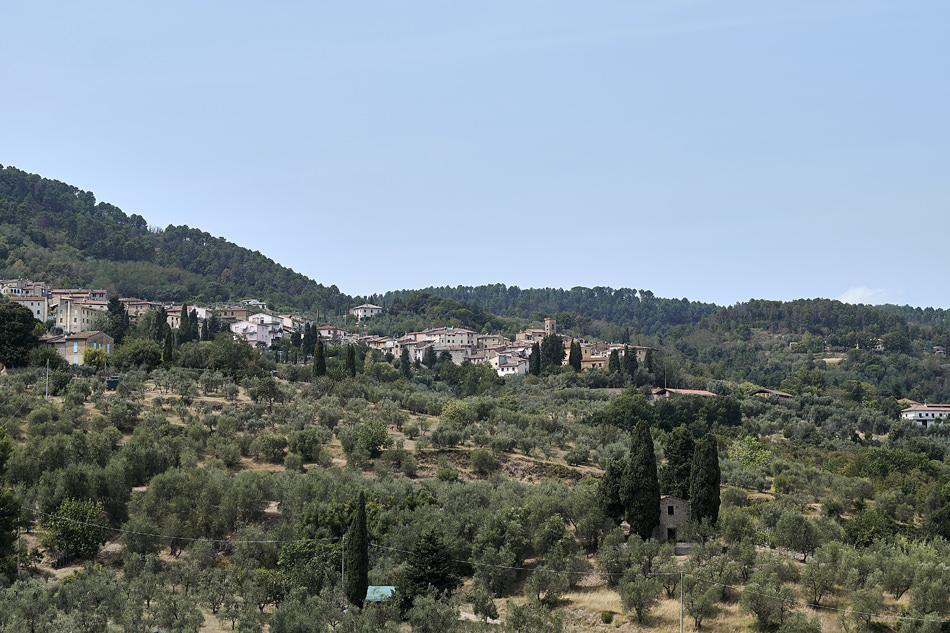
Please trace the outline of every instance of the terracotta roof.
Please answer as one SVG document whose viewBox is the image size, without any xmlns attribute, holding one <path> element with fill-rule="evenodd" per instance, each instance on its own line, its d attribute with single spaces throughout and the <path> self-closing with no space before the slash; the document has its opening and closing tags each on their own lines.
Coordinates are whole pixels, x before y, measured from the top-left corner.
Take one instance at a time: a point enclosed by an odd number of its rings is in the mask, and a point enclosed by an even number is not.
<svg viewBox="0 0 950 633">
<path fill-rule="evenodd" d="M 916 404 L 902 410 L 902 412 L 950 412 L 950 404 Z"/>
<path fill-rule="evenodd" d="M 679 395 L 693 395 L 707 397 L 718 397 L 718 394 L 704 390 L 682 389 L 664 388 L 660 388 L 653 391 L 654 395 L 661 395 L 664 393 L 669 393 Z"/>
</svg>

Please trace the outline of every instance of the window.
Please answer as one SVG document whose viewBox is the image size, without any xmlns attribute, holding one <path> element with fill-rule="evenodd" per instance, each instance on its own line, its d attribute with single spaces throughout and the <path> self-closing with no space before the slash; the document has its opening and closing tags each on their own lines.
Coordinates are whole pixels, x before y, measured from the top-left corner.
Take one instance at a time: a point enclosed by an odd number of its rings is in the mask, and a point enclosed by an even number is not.
<svg viewBox="0 0 950 633">
<path fill-rule="evenodd" d="M 671 516 L 674 515 L 674 507 L 673 505 L 669 505 L 667 509 L 667 513 Z"/>
<path fill-rule="evenodd" d="M 74 340 L 73 347 L 73 353 L 78 353 L 78 342 L 75 342 Z"/>
</svg>

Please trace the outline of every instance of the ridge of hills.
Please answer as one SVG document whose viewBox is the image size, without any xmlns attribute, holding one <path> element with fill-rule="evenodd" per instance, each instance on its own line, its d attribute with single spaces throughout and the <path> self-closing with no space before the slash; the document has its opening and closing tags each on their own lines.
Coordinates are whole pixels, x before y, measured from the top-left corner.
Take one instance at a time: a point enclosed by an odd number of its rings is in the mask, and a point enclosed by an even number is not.
<svg viewBox="0 0 950 633">
<path fill-rule="evenodd" d="M 96 630 L 269 631 L 524 631 L 679 631 L 684 613 L 698 631 L 935 631 L 950 612 L 946 559 L 950 551 L 950 427 L 900 420 L 898 398 L 947 399 L 947 367 L 937 349 L 950 346 L 943 310 L 857 306 L 829 300 L 751 301 L 728 307 L 656 298 L 648 291 L 610 288 L 522 289 L 499 285 L 395 291 L 377 298 L 388 310 L 360 325 L 360 332 L 393 334 L 432 321 L 511 331 L 551 315 L 565 334 L 644 343 L 658 349 L 656 364 L 625 373 L 553 365 L 539 375 L 500 378 L 485 364 L 406 364 L 361 345 L 327 345 L 324 372 L 229 336 L 185 342 L 135 331 L 128 348 L 148 352 L 153 362 L 119 362 L 106 373 L 92 365 L 54 369 L 56 392 L 43 398 L 41 363 L 0 376 L 0 575 L 22 574 L 12 588 L 0 587 L 0 629 Z M 72 187 L 5 168 L 0 174 L 0 276 L 44 273 L 85 285 L 199 298 L 252 293 L 280 305 L 281 293 L 253 268 L 271 266 L 309 297 L 300 305 L 338 321 L 351 298 L 220 239 L 183 226 L 158 231 Z M 366 580 L 372 585 L 404 585 L 410 571 L 426 566 L 422 553 L 441 552 L 464 582 L 451 602 L 419 592 L 409 625 L 383 606 L 343 610 L 341 572 L 357 491 L 366 494 L 365 521 L 371 541 Z M 693 544 L 686 555 L 672 543 L 626 535 L 616 512 L 638 456 L 657 467 L 658 494 L 693 495 L 693 469 L 713 481 L 718 522 L 677 524 L 674 535 Z M 206 249 L 229 257 L 227 278 L 185 264 Z M 648 386 L 709 389 L 720 397 L 677 396 L 649 401 Z M 697 467 L 698 445 L 714 438 L 712 467 Z M 503 620 L 499 625 L 458 620 L 460 610 Z M 25 528 L 23 561 L 12 555 L 20 527 Z M 790 391 L 759 398 L 756 385 Z M 116 370 L 122 375 L 114 392 L 105 379 Z"/>
</svg>

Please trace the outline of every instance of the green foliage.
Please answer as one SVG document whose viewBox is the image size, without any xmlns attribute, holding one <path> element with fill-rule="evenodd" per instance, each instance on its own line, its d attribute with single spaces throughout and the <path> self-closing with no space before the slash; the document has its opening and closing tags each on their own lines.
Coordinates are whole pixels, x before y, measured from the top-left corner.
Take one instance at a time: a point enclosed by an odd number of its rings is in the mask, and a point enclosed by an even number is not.
<svg viewBox="0 0 950 633">
<path fill-rule="evenodd" d="M 417 597 L 432 594 L 441 598 L 447 597 L 461 584 L 456 571 L 455 564 L 441 537 L 436 531 L 429 529 L 422 533 L 411 549 L 402 578 L 397 582 L 399 603 L 404 614 L 412 607 Z"/>
<path fill-rule="evenodd" d="M 667 462 L 658 472 L 661 493 L 689 500 L 691 480 L 690 475 L 694 458 L 695 444 L 692 434 L 686 426 L 680 426 L 667 435 L 664 447 L 664 452 Z"/>
<path fill-rule="evenodd" d="M 710 434 L 703 438 L 696 446 L 691 470 L 690 483 L 691 519 L 698 523 L 708 519 L 710 524 L 715 524 L 718 520 L 720 504 L 720 490 L 721 476 L 716 438 Z"/>
<path fill-rule="evenodd" d="M 643 577 L 635 574 L 624 578 L 620 583 L 619 588 L 621 600 L 625 610 L 635 612 L 638 623 L 642 624 L 649 613 L 658 603 L 662 585 L 657 579 Z"/>
<path fill-rule="evenodd" d="M 365 493 L 361 491 L 358 498 L 356 508 L 344 541 L 344 552 L 346 572 L 345 590 L 347 599 L 351 604 L 362 607 L 369 584 L 368 577 L 369 568 L 368 539 Z"/>
<path fill-rule="evenodd" d="M 30 309 L 16 302 L 0 301 L 0 364 L 9 367 L 20 367 L 28 365 L 30 352 L 38 345 L 38 340 L 34 333 L 34 328 L 37 322 Z"/>
<path fill-rule="evenodd" d="M 66 499 L 51 516 L 44 517 L 42 523 L 46 532 L 42 540 L 46 546 L 55 548 L 72 558 L 82 559 L 94 557 L 98 552 L 99 548 L 106 540 L 106 533 L 100 526 L 102 522 L 102 509 L 96 502 L 73 499 Z"/>
<path fill-rule="evenodd" d="M 631 527 L 631 533 L 635 533 L 645 540 L 651 537 L 653 531 L 659 524 L 659 487 L 656 461 L 652 438 L 647 424 L 641 421 L 635 429 L 631 445 L 630 455 L 622 476 L 620 488 L 620 500 L 623 505 L 626 518 Z"/>
</svg>

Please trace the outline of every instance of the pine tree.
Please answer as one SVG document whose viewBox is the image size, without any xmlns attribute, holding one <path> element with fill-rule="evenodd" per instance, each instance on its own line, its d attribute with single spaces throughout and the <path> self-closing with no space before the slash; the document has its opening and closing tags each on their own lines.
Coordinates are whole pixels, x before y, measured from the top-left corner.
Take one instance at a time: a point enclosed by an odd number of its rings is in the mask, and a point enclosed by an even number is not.
<svg viewBox="0 0 950 633">
<path fill-rule="evenodd" d="M 610 353 L 608 361 L 608 373 L 612 374 L 621 372 L 621 365 L 620 360 L 619 353 L 617 349 L 613 349 Z"/>
<path fill-rule="evenodd" d="M 631 532 L 638 534 L 645 540 L 651 537 L 655 528 L 659 525 L 660 508 L 659 503 L 659 485 L 653 441 L 647 423 L 641 420 L 635 428 L 629 458 L 621 483 L 620 498 L 624 506 L 627 520 L 631 527 Z"/>
<path fill-rule="evenodd" d="M 528 370 L 529 374 L 536 376 L 539 376 L 541 371 L 541 354 L 539 344 L 535 342 L 529 355 Z"/>
<path fill-rule="evenodd" d="M 582 351 L 579 343 L 575 341 L 572 341 L 570 349 L 569 361 L 569 365 L 573 368 L 575 372 L 580 372 L 582 367 Z"/>
<path fill-rule="evenodd" d="M 706 519 L 713 525 L 718 521 L 720 502 L 720 492 L 721 474 L 718 455 L 718 448 L 715 436 L 708 433 L 704 438 L 697 443 L 691 468 L 690 489 L 691 517 L 694 522 L 699 523 Z"/>
<path fill-rule="evenodd" d="M 344 550 L 345 562 L 345 588 L 347 599 L 351 604 L 362 607 L 367 592 L 369 563 L 368 548 L 368 536 L 365 503 L 365 494 L 361 491 L 358 499 L 357 506 L 345 537 L 345 546 Z"/>
<path fill-rule="evenodd" d="M 325 376 L 327 371 L 326 366 L 326 360 L 324 347 L 322 339 L 318 337 L 314 347 L 313 358 L 313 374 L 314 378 L 318 377 Z"/>
<path fill-rule="evenodd" d="M 695 450 L 695 442 L 692 434 L 687 426 L 683 425 L 674 429 L 667 437 L 664 452 L 667 462 L 660 471 L 661 492 L 684 499 L 690 499 L 691 473 Z"/>
<path fill-rule="evenodd" d="M 411 608 L 413 599 L 434 590 L 439 597 L 446 597 L 461 584 L 456 572 L 455 564 L 441 537 L 431 529 L 424 532 L 412 548 L 402 580 L 399 585 L 400 607 L 405 611 Z"/>
</svg>

